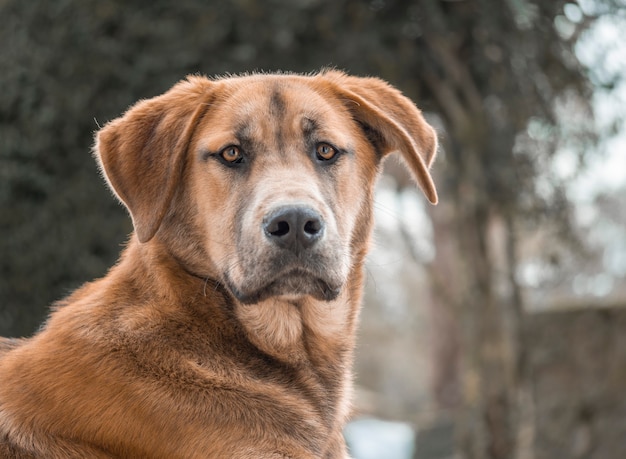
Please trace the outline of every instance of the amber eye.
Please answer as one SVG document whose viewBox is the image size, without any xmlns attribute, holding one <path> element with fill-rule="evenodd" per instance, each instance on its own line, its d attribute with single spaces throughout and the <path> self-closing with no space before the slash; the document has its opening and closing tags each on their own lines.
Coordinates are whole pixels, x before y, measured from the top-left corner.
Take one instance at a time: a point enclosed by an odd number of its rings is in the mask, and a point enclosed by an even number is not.
<svg viewBox="0 0 626 459">
<path fill-rule="evenodd" d="M 232 145 L 234 146 L 229 146 L 223 149 L 220 153 L 221 158 L 226 162 L 232 164 L 238 163 L 243 160 L 243 156 L 241 151 L 239 147 Z"/>
<path fill-rule="evenodd" d="M 316 155 L 318 160 L 323 161 L 328 161 L 333 159 L 338 153 L 336 149 L 332 146 L 326 143 L 319 143 L 316 148 Z"/>
</svg>

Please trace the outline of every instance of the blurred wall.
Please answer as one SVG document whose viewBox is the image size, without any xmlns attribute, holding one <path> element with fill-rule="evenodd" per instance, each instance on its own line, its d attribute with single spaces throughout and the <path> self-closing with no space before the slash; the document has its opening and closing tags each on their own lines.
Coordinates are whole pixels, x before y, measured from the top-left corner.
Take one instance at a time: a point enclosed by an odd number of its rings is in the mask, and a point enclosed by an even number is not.
<svg viewBox="0 0 626 459">
<path fill-rule="evenodd" d="M 626 398 L 624 392 L 626 385 L 626 308 L 624 304 L 620 304 L 609 307 L 530 314 L 527 319 L 527 328 L 529 348 L 529 369 L 533 393 L 533 409 L 535 457 L 539 459 L 567 458 L 614 459 L 626 457 Z"/>
</svg>

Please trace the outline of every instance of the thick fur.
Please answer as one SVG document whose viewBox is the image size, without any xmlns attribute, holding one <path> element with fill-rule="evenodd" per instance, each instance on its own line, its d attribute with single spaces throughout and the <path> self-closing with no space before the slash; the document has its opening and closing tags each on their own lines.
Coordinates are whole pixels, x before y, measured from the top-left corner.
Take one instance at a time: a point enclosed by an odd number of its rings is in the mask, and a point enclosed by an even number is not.
<svg viewBox="0 0 626 459">
<path fill-rule="evenodd" d="M 135 230 L 117 265 L 103 278 L 87 284 L 56 305 L 45 327 L 29 340 L 0 340 L 0 458 L 347 458 L 342 430 L 350 411 L 351 365 L 363 278 L 363 267 L 372 225 L 373 188 L 383 157 L 397 150 L 432 203 L 438 199 L 428 170 L 437 149 L 436 135 L 413 104 L 398 91 L 378 79 L 352 77 L 334 70 L 312 75 L 252 75 L 211 80 L 194 75 L 164 94 L 135 104 L 124 116 L 109 123 L 98 133 L 95 152 L 107 182 L 131 214 Z M 289 207 L 305 207 L 318 215 L 323 227 L 313 248 L 294 250 L 278 247 L 263 228 L 269 216 Z M 235 146 L 243 161 L 230 164 L 219 154 L 228 146 Z M 315 155 L 321 144 L 334 146 L 337 156 L 328 161 Z"/>
</svg>

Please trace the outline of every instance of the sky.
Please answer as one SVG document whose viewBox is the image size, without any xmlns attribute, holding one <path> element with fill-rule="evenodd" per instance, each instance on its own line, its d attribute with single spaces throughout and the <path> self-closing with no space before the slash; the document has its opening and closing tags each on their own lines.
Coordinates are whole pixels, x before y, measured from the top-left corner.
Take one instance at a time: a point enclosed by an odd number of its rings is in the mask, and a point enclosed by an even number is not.
<svg viewBox="0 0 626 459">
<path fill-rule="evenodd" d="M 621 117 L 626 124 L 626 59 L 626 41 L 624 35 L 626 28 L 626 14 L 618 16 L 607 16 L 599 19 L 586 34 L 582 36 L 576 48 L 576 54 L 583 63 L 592 70 L 592 79 L 598 86 L 622 79 L 612 90 L 596 89 L 593 101 L 598 127 L 602 130 Z M 599 154 L 592 156 L 589 166 L 580 176 L 572 182 L 570 192 L 576 201 L 587 202 L 600 192 L 608 193 L 621 191 L 626 192 L 626 125 L 613 136 L 602 140 Z M 565 152 L 557 157 L 555 165 L 562 174 L 569 175 L 576 160 Z"/>
<path fill-rule="evenodd" d="M 607 132 L 612 124 L 616 128 L 613 134 L 601 137 L 597 150 L 589 153 L 586 167 L 580 171 L 578 167 L 578 155 L 566 147 L 556 153 L 553 164 L 554 171 L 560 178 L 569 180 L 568 194 L 575 207 L 576 221 L 580 228 L 585 228 L 587 246 L 600 256 L 600 265 L 578 266 L 573 267 L 576 274 L 569 280 L 572 293 L 578 297 L 606 298 L 619 293 L 620 286 L 626 278 L 626 229 L 621 222 L 626 221 L 626 208 L 622 209 L 622 215 L 602 215 L 595 199 L 602 195 L 622 197 L 621 202 L 626 202 L 626 41 L 623 36 L 626 29 L 626 9 L 621 14 L 601 17 L 580 37 L 575 50 L 577 57 L 589 69 L 591 78 L 596 87 L 592 101 L 597 132 Z M 537 287 L 554 274 L 540 260 L 529 260 L 520 267 L 522 282 L 529 287 Z M 565 16 L 573 23 L 582 20 L 582 10 L 587 14 L 593 13 L 594 0 L 579 0 L 578 5 L 571 3 L 564 10 Z"/>
</svg>

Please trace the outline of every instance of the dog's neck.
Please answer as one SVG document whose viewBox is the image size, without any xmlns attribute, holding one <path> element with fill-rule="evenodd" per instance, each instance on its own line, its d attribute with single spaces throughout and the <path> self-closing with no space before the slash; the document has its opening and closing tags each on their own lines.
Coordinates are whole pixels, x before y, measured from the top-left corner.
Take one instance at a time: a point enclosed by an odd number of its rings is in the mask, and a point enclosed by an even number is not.
<svg viewBox="0 0 626 459">
<path fill-rule="evenodd" d="M 290 364 L 308 360 L 315 364 L 318 359 L 320 364 L 337 359 L 340 354 L 353 347 L 354 330 L 358 305 L 353 304 L 344 292 L 337 299 L 331 302 L 325 302 L 308 297 L 291 299 L 281 298 L 271 298 L 256 304 L 250 305 L 236 303 L 235 310 L 237 317 L 245 329 L 251 342 L 269 355 L 282 360 L 288 358 Z"/>
<path fill-rule="evenodd" d="M 348 281 L 338 298 L 330 302 L 321 301 L 310 297 L 294 298 L 271 298 L 256 304 L 241 304 L 214 278 L 199 275 L 186 267 L 181 267 L 177 258 L 171 255 L 157 239 L 141 245 L 133 236 L 113 274 L 119 281 L 148 283 L 153 285 L 153 290 L 167 296 L 167 301 L 154 302 L 161 307 L 168 307 L 169 311 L 160 312 L 180 315 L 180 308 L 194 308 L 207 317 L 221 316 L 221 324 L 236 323 L 246 336 L 250 344 L 276 361 L 299 372 L 320 395 L 320 409 L 325 412 L 330 425 L 341 425 L 349 415 L 352 383 L 351 366 L 361 299 L 362 262 L 354 266 Z M 149 287 L 139 291 L 150 291 Z M 213 333 L 208 329 L 207 336 Z"/>
<path fill-rule="evenodd" d="M 118 267 L 140 281 L 154 283 L 160 293 L 170 296 L 170 304 L 188 304 L 191 297 L 197 302 L 207 302 L 207 308 L 217 308 L 213 303 L 218 292 L 220 297 L 227 297 L 227 302 L 251 343 L 265 353 L 288 364 L 296 364 L 308 361 L 315 365 L 324 366 L 339 359 L 350 359 L 353 351 L 361 299 L 362 263 L 358 263 L 354 266 L 347 282 L 339 296 L 334 301 L 323 301 L 310 297 L 282 297 L 270 298 L 255 304 L 242 304 L 220 284 L 218 273 L 200 273 L 192 267 L 186 266 L 157 239 L 141 244 L 133 236 Z"/>
</svg>

